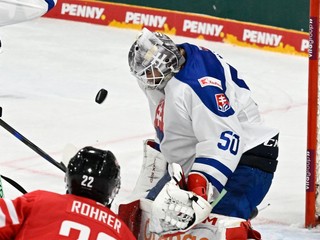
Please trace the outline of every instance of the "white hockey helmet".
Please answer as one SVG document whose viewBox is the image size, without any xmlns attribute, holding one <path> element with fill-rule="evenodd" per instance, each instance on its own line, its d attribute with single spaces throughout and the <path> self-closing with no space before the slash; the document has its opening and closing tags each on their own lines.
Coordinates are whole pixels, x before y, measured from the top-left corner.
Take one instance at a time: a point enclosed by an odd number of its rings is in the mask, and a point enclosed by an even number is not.
<svg viewBox="0 0 320 240">
<path fill-rule="evenodd" d="M 144 28 L 138 38 L 131 47 L 128 56 L 128 60 L 131 73 L 141 81 L 145 88 L 152 89 L 163 89 L 167 83 L 179 70 L 185 60 L 175 43 L 166 35 L 158 32 L 152 32 L 145 28 Z"/>
</svg>

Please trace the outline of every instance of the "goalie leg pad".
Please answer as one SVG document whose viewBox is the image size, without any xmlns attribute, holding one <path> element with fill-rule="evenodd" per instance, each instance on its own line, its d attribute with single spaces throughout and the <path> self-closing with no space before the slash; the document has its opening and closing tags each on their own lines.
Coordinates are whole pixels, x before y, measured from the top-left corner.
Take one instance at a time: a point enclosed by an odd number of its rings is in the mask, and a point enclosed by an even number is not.
<svg viewBox="0 0 320 240">
<path fill-rule="evenodd" d="M 163 188 L 167 182 L 168 183 L 172 178 L 175 181 L 178 186 L 182 189 L 187 189 L 187 186 L 184 174 L 182 169 L 180 165 L 175 163 L 173 163 L 168 165 L 168 172 L 161 178 L 153 189 L 151 189 L 147 196 L 148 199 L 154 200 Z"/>
<path fill-rule="evenodd" d="M 133 191 L 133 193 L 146 192 L 153 188 L 159 180 L 160 179 L 164 176 L 167 171 L 167 163 L 163 156 L 161 152 L 157 150 L 154 146 L 157 144 L 152 140 L 147 140 L 145 141 L 144 142 L 144 153 L 143 162 L 139 176 L 138 181 L 137 179 L 136 185 Z"/>
<path fill-rule="evenodd" d="M 250 222 L 244 219 L 235 217 L 231 217 L 217 214 L 210 214 L 208 218 L 203 222 L 204 226 L 209 224 L 212 229 L 214 233 L 211 239 L 220 240 L 245 240 L 250 239 L 261 240 L 261 236 L 259 232 L 253 229 Z M 197 227 L 195 227 L 194 231 L 197 232 Z M 201 227 L 199 224 L 199 228 L 201 231 Z"/>
</svg>

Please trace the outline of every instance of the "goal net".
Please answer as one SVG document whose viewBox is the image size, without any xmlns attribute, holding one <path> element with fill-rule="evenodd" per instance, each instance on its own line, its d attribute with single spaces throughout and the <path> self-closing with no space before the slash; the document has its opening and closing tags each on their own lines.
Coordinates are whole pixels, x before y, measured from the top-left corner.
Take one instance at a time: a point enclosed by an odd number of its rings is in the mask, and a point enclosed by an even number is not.
<svg viewBox="0 0 320 240">
<path fill-rule="evenodd" d="M 319 17 L 320 0 L 311 0 L 310 3 L 309 36 L 309 69 L 308 104 L 307 150 L 306 163 L 306 199 L 305 226 L 308 228 L 314 227 L 320 223 L 320 80 L 319 73 L 320 75 L 319 56 L 319 40 L 320 36 L 319 27 L 320 24 Z"/>
</svg>

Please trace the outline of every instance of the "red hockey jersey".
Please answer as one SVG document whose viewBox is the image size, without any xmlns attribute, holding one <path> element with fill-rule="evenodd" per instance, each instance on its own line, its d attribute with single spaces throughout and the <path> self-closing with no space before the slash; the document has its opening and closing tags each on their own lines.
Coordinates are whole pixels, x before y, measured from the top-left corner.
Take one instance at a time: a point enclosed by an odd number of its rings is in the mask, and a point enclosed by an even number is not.
<svg viewBox="0 0 320 240">
<path fill-rule="evenodd" d="M 130 240 L 135 238 L 126 225 L 120 220 L 118 216 L 109 209 L 101 204 L 89 199 L 69 194 L 63 195 L 40 190 L 32 192 L 26 194 L 13 200 L 4 199 L 0 199 L 0 239 L 13 239 L 18 240 L 23 239 L 27 240 L 31 239 L 34 240 L 53 239 L 57 240 L 70 239 L 93 240 L 104 240 L 121 239 Z"/>
</svg>

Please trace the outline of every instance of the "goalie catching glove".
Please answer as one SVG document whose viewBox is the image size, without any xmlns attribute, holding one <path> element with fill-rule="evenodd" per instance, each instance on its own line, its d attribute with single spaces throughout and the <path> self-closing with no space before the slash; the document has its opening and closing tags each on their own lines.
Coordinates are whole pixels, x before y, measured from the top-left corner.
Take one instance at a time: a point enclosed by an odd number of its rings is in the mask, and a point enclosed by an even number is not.
<svg viewBox="0 0 320 240">
<path fill-rule="evenodd" d="M 183 190 L 178 187 L 183 177 L 183 172 L 180 165 L 173 163 L 170 173 L 172 178 L 163 188 L 154 201 L 152 205 L 150 224 L 150 231 L 161 235 L 179 232 L 186 232 L 197 224 L 203 222 L 210 213 L 212 209 L 211 205 L 203 198 L 192 192 Z"/>
</svg>

